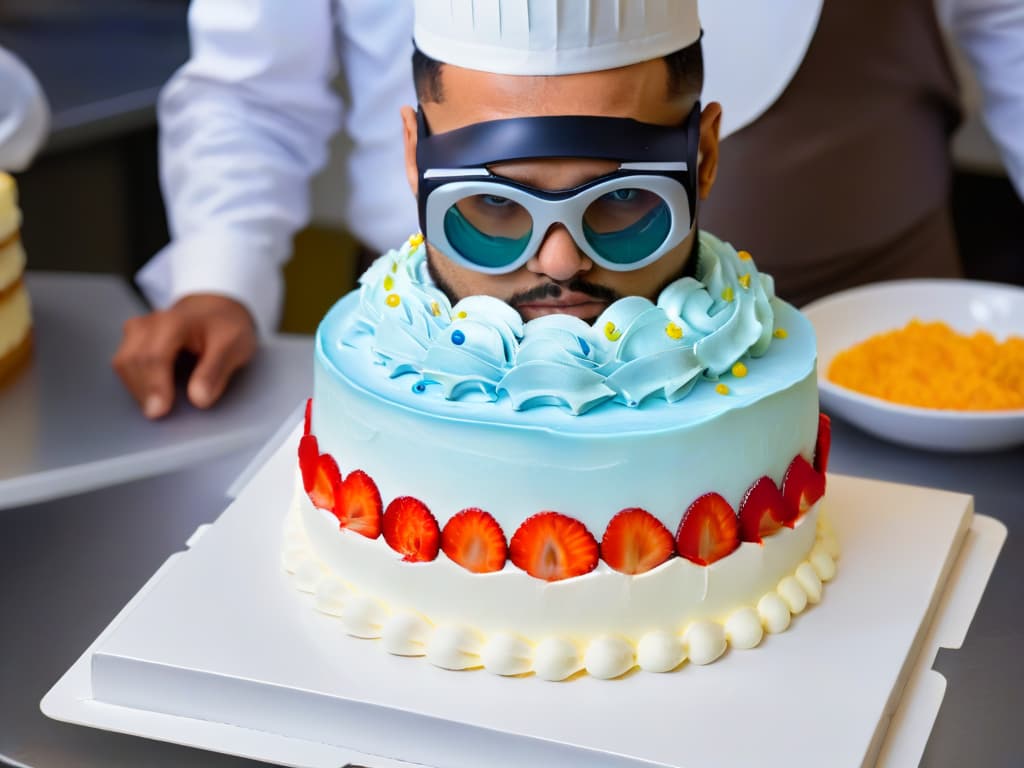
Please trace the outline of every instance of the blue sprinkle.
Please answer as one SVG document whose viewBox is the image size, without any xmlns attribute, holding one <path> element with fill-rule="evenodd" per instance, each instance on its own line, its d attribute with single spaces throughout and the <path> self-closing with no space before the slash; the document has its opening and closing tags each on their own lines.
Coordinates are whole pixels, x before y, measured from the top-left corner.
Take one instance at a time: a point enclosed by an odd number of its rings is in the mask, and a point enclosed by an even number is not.
<svg viewBox="0 0 1024 768">
<path fill-rule="evenodd" d="M 416 382 L 411 388 L 414 393 L 418 394 L 422 394 L 426 392 L 429 385 L 438 385 L 438 382 L 434 380 L 423 378 Z"/>
<path fill-rule="evenodd" d="M 583 337 L 577 337 L 580 345 L 581 350 L 584 356 L 589 356 L 590 352 L 590 346 Z"/>
<path fill-rule="evenodd" d="M 460 330 L 454 330 L 451 335 L 451 341 L 456 345 L 462 345 L 465 341 L 465 334 Z"/>
</svg>

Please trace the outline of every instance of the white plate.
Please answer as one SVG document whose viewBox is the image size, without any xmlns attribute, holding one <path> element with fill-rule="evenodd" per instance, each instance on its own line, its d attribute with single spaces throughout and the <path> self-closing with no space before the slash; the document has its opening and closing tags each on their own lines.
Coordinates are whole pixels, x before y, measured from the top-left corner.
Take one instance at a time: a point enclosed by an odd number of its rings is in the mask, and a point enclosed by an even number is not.
<svg viewBox="0 0 1024 768">
<path fill-rule="evenodd" d="M 978 281 L 929 279 L 893 281 L 873 284 L 829 295 L 802 308 L 816 329 L 818 345 L 818 381 L 823 410 L 841 417 L 871 433 L 888 440 L 930 450 L 964 452 L 1002 449 L 1024 442 L 1024 409 L 982 412 L 952 411 L 898 405 L 842 387 L 826 380 L 826 372 L 836 354 L 877 333 L 901 328 L 913 319 L 944 322 L 962 334 L 985 329 L 1001 341 L 1010 335 L 1024 336 L 1024 288 Z"/>
</svg>

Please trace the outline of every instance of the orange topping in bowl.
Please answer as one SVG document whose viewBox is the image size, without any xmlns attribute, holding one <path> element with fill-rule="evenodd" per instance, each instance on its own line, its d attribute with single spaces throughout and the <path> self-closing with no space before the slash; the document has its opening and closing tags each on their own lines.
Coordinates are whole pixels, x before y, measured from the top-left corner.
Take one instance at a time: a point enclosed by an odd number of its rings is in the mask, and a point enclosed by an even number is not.
<svg viewBox="0 0 1024 768">
<path fill-rule="evenodd" d="M 858 392 L 900 404 L 936 409 L 981 411 L 1024 408 L 1024 338 L 1012 336 L 1000 343 L 988 332 L 979 331 L 970 336 L 957 333 L 944 323 L 913 320 L 904 328 L 876 335 L 838 354 L 828 368 L 827 376 L 830 381 Z"/>
</svg>

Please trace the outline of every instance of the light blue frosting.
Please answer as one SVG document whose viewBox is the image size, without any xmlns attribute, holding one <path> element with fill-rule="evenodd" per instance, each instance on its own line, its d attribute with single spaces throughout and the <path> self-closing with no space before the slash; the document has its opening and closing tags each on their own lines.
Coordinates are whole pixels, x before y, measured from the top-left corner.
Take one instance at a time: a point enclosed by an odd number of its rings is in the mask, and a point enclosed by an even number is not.
<svg viewBox="0 0 1024 768">
<path fill-rule="evenodd" d="M 551 404 L 578 415 L 604 403 L 635 407 L 650 399 L 674 402 L 688 395 L 700 380 L 720 377 L 742 358 L 760 358 L 770 347 L 775 320 L 773 281 L 758 272 L 753 261 L 709 233 L 701 232 L 697 278 L 685 277 L 668 284 L 655 303 L 643 297 L 626 297 L 610 305 L 592 325 L 569 315 L 549 315 L 526 322 L 506 303 L 490 296 L 470 296 L 453 305 L 432 283 L 426 268 L 426 245 L 409 243 L 380 257 L 360 279 L 358 306 L 338 319 L 329 315 L 320 330 L 321 349 L 341 371 L 340 346 L 365 351 L 389 378 L 407 377 L 414 392 L 451 401 L 508 401 L 516 411 Z"/>
</svg>

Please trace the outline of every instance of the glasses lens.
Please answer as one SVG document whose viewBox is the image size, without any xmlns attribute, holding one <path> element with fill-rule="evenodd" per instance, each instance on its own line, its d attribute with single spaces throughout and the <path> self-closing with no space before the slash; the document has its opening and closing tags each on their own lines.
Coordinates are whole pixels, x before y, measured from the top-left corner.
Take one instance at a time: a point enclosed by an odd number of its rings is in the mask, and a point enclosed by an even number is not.
<svg viewBox="0 0 1024 768">
<path fill-rule="evenodd" d="M 603 258 L 612 263 L 627 264 L 638 262 L 648 257 L 664 243 L 670 232 L 672 219 L 669 204 L 656 193 L 638 188 L 621 188 L 606 193 L 590 204 L 583 215 L 583 230 L 588 243 Z"/>
<path fill-rule="evenodd" d="M 532 234 L 532 219 L 526 208 L 508 198 L 490 194 L 478 194 L 461 199 L 449 208 L 444 217 L 444 229 L 447 240 L 458 253 L 475 265 L 488 268 L 500 268 L 513 263 L 523 254 Z"/>
</svg>

